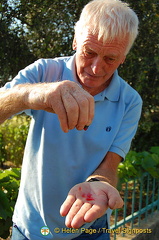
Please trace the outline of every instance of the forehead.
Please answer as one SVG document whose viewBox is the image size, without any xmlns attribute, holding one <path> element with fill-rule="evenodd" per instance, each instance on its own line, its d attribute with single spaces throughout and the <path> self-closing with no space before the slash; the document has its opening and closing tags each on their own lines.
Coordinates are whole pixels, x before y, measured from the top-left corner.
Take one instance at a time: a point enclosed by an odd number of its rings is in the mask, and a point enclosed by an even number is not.
<svg viewBox="0 0 159 240">
<path fill-rule="evenodd" d="M 107 39 L 104 43 L 102 39 L 98 39 L 98 35 L 94 35 L 88 31 L 82 34 L 80 41 L 81 45 L 80 43 L 82 49 L 89 49 L 96 52 L 100 52 L 104 54 L 104 53 L 109 51 L 113 52 L 117 54 L 124 54 L 126 50 L 128 43 L 128 39 L 126 38 L 120 39 L 116 38 L 112 39 Z"/>
</svg>

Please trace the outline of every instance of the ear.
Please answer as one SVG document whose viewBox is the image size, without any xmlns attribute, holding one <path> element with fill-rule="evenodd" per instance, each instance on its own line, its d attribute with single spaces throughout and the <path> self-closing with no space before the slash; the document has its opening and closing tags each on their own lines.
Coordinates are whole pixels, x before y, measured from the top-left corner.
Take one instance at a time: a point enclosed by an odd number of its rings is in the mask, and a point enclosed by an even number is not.
<svg viewBox="0 0 159 240">
<path fill-rule="evenodd" d="M 76 50 L 77 48 L 77 43 L 75 35 L 73 41 L 72 46 L 73 50 Z"/>
</svg>

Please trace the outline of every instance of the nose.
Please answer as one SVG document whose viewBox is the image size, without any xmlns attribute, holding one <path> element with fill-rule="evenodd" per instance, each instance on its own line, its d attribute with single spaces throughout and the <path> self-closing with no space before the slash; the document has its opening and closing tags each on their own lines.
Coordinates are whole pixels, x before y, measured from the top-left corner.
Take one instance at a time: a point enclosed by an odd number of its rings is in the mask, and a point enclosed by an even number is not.
<svg viewBox="0 0 159 240">
<path fill-rule="evenodd" d="M 98 56 L 97 57 L 93 59 L 91 66 L 92 70 L 94 74 L 102 74 L 103 72 L 104 62 L 103 64 L 103 59 Z"/>
</svg>

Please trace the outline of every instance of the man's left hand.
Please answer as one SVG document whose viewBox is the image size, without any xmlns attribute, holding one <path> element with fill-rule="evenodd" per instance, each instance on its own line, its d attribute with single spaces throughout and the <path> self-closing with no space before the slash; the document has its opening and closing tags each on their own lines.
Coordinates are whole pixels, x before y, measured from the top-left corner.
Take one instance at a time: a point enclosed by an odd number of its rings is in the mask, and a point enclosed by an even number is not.
<svg viewBox="0 0 159 240">
<path fill-rule="evenodd" d="M 66 218 L 65 223 L 68 228 L 73 228 L 77 229 L 79 228 L 84 224 L 88 222 L 91 222 L 102 216 L 108 208 L 108 207 L 112 209 L 121 208 L 123 205 L 123 201 L 120 196 L 119 193 L 116 188 L 115 188 L 107 182 L 96 181 L 94 182 L 86 182 L 75 185 L 70 191 L 66 199 L 62 205 L 60 211 L 61 216 L 66 216 Z"/>
</svg>

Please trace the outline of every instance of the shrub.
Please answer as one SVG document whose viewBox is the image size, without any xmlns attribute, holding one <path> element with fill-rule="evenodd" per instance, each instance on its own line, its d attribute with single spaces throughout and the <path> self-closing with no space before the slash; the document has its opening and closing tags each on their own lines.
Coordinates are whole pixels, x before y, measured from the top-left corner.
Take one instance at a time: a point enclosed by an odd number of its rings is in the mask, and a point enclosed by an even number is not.
<svg viewBox="0 0 159 240">
<path fill-rule="evenodd" d="M 0 164 L 2 168 L 4 162 L 6 161 L 10 161 L 16 165 L 16 166 L 20 166 L 22 161 L 25 144 L 28 133 L 29 125 L 30 118 L 24 115 L 19 115 L 21 116 L 16 116 L 9 120 L 6 120 L 4 123 L 0 125 Z"/>
<path fill-rule="evenodd" d="M 0 237 L 5 238 L 7 238 L 9 235 L 10 228 L 12 224 L 12 218 L 14 206 L 16 201 L 19 187 L 20 181 L 20 172 L 21 174 L 20 168 L 16 168 L 14 169 L 10 169 L 3 171 L 4 170 L 0 170 Z"/>
<path fill-rule="evenodd" d="M 148 172 L 153 176 L 151 177 L 159 178 L 159 147 L 155 147 L 157 146 L 151 148 L 149 152 L 145 151 L 141 152 L 130 151 L 127 155 L 125 161 L 119 165 L 118 169 L 118 173 L 120 181 L 120 183 L 129 181 L 127 180 L 129 179 L 133 179 L 136 177 L 140 177 L 143 173 Z"/>
</svg>

